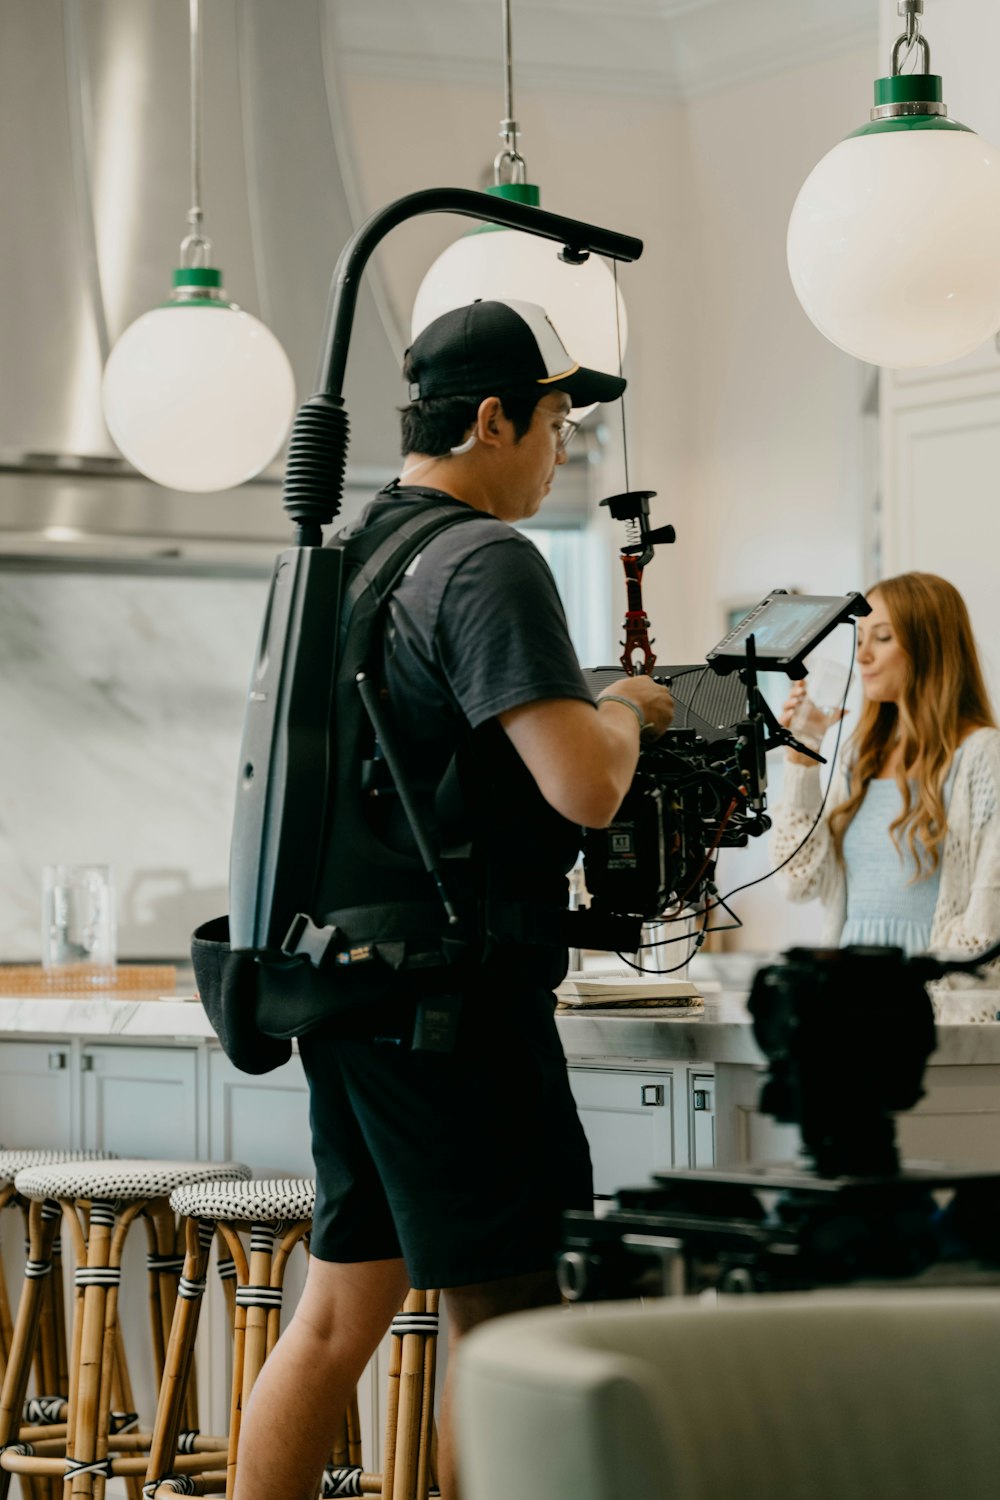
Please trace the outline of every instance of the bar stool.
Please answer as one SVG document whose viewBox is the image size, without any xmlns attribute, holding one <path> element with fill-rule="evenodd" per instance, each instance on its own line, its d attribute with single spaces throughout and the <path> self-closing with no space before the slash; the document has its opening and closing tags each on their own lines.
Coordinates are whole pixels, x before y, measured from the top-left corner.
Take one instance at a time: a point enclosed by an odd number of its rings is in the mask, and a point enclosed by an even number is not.
<svg viewBox="0 0 1000 1500">
<path fill-rule="evenodd" d="M 25 1279 L 39 1279 L 41 1302 L 38 1337 L 34 1362 L 37 1395 L 27 1400 L 23 1415 L 22 1439 L 31 1440 L 34 1425 L 47 1426 L 46 1437 L 64 1434 L 68 1388 L 68 1370 L 60 1238 L 53 1240 L 51 1273 L 35 1277 L 27 1270 Z M 21 1207 L 27 1234 L 28 1201 L 16 1193 L 14 1182 L 17 1172 L 28 1167 L 114 1159 L 114 1153 L 36 1148 L 0 1148 L 0 1211 L 7 1207 Z M 0 1259 L 0 1383 L 4 1375 L 13 1337 L 13 1325 L 3 1266 Z"/>
<path fill-rule="evenodd" d="M 279 1337 L 284 1275 L 288 1258 L 297 1243 L 308 1244 L 316 1184 L 309 1178 L 270 1181 L 199 1183 L 177 1189 L 171 1196 L 171 1207 L 186 1219 L 187 1254 L 157 1413 L 144 1493 L 145 1500 L 165 1500 L 173 1491 L 180 1418 L 180 1395 L 193 1350 L 212 1239 L 217 1230 L 230 1248 L 236 1273 L 233 1378 L 225 1494 L 231 1497 L 235 1480 L 242 1412 L 262 1367 Z M 324 1473 L 321 1493 L 323 1497 L 381 1495 L 387 1500 L 426 1500 L 432 1480 L 433 1390 L 437 1327 L 437 1292 L 411 1292 L 393 1324 L 387 1409 L 384 1474 L 369 1473 L 363 1468 L 356 1392 L 334 1439 L 331 1463 Z M 194 1488 L 186 1493 L 210 1493 L 208 1477 Z M 240 1237 L 250 1232 L 250 1257 Z"/>
<path fill-rule="evenodd" d="M 105 1478 L 122 1474 L 132 1500 L 138 1500 L 150 1434 L 139 1433 L 116 1309 L 122 1254 L 128 1230 L 143 1216 L 158 1254 L 176 1261 L 176 1221 L 169 1205 L 169 1193 L 182 1184 L 207 1180 L 246 1179 L 250 1169 L 239 1163 L 204 1163 L 121 1159 L 29 1167 L 16 1174 L 16 1193 L 29 1200 L 30 1275 L 15 1318 L 10 1356 L 0 1396 L 0 1500 L 6 1495 L 10 1473 L 65 1477 L 67 1498 L 102 1494 Z M 65 1443 L 52 1439 L 18 1445 L 17 1436 L 33 1354 L 37 1345 L 41 1297 L 31 1291 L 51 1270 L 53 1242 L 61 1215 L 72 1237 L 76 1263 L 72 1351 L 69 1361 L 68 1426 Z M 149 1270 L 152 1341 L 157 1381 L 163 1378 L 163 1331 L 170 1325 L 177 1288 L 172 1274 L 154 1260 Z M 207 1439 L 177 1461 L 178 1470 L 218 1467 L 225 1455 Z M 123 1407 L 122 1421 L 112 1419 L 112 1405 Z"/>
</svg>

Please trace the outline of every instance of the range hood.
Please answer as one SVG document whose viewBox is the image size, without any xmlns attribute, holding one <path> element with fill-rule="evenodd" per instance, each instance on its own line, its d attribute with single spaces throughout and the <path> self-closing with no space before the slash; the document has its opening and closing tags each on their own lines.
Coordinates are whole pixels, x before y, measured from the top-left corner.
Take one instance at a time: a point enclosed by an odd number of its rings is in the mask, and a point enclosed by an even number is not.
<svg viewBox="0 0 1000 1500">
<path fill-rule="evenodd" d="M 188 207 L 188 46 L 186 6 L 151 0 L 33 0 L 0 7 L 0 173 L 7 208 L 0 254 L 0 566 L 134 566 L 262 569 L 292 534 L 280 503 L 281 459 L 258 481 L 214 496 L 164 491 L 130 469 L 112 445 L 101 416 L 101 375 L 108 348 L 134 318 L 166 299 Z M 204 7 L 204 187 L 206 226 L 229 296 L 270 325 L 292 360 L 299 401 L 312 393 L 333 266 L 352 229 L 333 53 L 332 4 L 258 0 L 214 0 Z M 353 429 L 344 516 L 394 473 L 398 449 L 399 335 L 377 281 L 370 276 L 359 301 L 346 394 Z"/>
</svg>

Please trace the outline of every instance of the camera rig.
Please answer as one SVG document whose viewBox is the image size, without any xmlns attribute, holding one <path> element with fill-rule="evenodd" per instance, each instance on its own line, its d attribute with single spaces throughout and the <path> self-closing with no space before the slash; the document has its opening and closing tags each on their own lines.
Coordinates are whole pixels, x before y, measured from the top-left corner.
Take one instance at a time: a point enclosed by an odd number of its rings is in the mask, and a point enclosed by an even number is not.
<svg viewBox="0 0 1000 1500">
<path fill-rule="evenodd" d="M 1000 954 L 1000 942 L 972 960 L 907 957 L 897 948 L 795 949 L 756 975 L 749 1004 L 756 1041 L 768 1064 L 759 1107 L 779 1122 L 799 1126 L 806 1161 L 781 1167 L 745 1166 L 659 1172 L 648 1185 L 620 1188 L 607 1215 L 567 1212 L 558 1274 L 569 1300 L 722 1290 L 732 1292 L 795 1290 L 861 1280 L 921 1276 L 924 1281 L 951 1282 L 997 1276 L 1000 1259 L 1000 1173 L 977 1169 L 901 1165 L 897 1151 L 895 1113 L 912 1108 L 922 1096 L 923 1069 L 937 1039 L 926 983 L 954 972 L 974 973 Z"/>
<path fill-rule="evenodd" d="M 806 675 L 802 659 L 839 623 L 870 612 L 863 595 L 811 596 L 772 591 L 696 666 L 671 667 L 655 677 L 656 661 L 642 598 L 642 576 L 658 545 L 676 541 L 673 526 L 650 527 L 649 504 L 655 491 L 631 491 L 602 500 L 614 519 L 626 523 L 626 543 L 621 549 L 627 596 L 621 669 L 628 675 L 650 675 L 672 689 L 677 707 L 674 724 L 656 743 L 642 746 L 634 781 L 612 825 L 584 833 L 585 877 L 595 919 L 602 913 L 627 913 L 647 921 L 701 902 L 711 892 L 718 849 L 744 846 L 771 826 L 766 812 L 767 752 L 788 745 L 820 761 L 822 757 L 780 725 L 758 686 L 758 671 L 780 671 L 795 679 Z M 622 677 L 618 667 L 603 667 L 589 673 L 595 693 Z M 694 677 L 693 690 L 677 684 Z"/>
</svg>

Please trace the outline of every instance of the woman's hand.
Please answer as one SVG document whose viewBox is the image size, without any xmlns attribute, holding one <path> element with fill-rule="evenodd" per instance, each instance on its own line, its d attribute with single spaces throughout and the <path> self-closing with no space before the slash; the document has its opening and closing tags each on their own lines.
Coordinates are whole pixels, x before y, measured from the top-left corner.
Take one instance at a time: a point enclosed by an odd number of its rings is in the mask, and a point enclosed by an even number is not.
<svg viewBox="0 0 1000 1500">
<path fill-rule="evenodd" d="M 838 708 L 828 712 L 812 703 L 808 697 L 806 681 L 799 680 L 791 682 L 788 696 L 779 716 L 779 721 L 784 728 L 791 728 L 792 721 L 798 713 L 798 726 L 791 731 L 803 742 L 819 750 L 825 731 L 844 716 L 844 711 Z M 789 763 L 806 766 L 818 766 L 816 760 L 788 747 L 787 756 Z"/>
</svg>

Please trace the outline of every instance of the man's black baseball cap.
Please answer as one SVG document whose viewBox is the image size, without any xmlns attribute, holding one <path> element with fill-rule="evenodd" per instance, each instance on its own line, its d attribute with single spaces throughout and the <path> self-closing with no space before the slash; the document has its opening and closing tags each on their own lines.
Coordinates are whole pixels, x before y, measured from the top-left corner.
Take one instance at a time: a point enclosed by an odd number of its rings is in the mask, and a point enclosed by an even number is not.
<svg viewBox="0 0 1000 1500">
<path fill-rule="evenodd" d="M 422 330 L 406 354 L 404 368 L 411 402 L 456 395 L 484 396 L 537 385 L 568 393 L 574 408 L 615 400 L 622 395 L 627 382 L 621 377 L 582 367 L 571 358 L 542 306 L 519 301 L 481 300 L 442 314 Z"/>
</svg>

